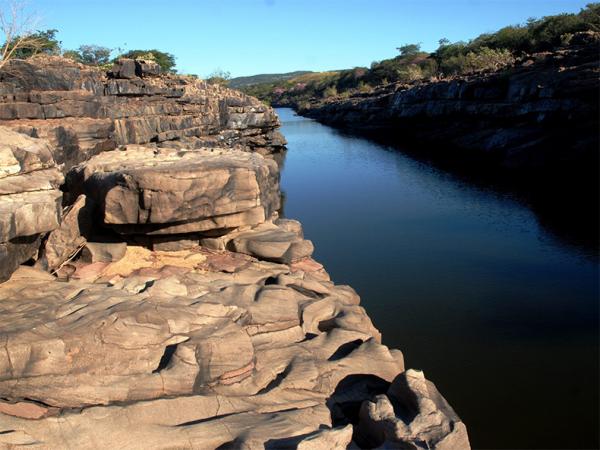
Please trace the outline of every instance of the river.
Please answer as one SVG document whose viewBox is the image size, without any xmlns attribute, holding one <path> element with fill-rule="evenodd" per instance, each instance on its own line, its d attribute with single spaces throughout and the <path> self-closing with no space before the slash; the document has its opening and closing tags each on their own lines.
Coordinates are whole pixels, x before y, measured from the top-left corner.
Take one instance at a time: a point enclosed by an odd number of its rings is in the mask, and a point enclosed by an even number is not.
<svg viewBox="0 0 600 450">
<path fill-rule="evenodd" d="M 285 195 L 284 215 L 302 221 L 306 238 L 315 242 L 315 259 L 324 264 L 336 284 L 348 284 L 356 289 L 376 327 L 382 332 L 384 344 L 403 350 L 407 367 L 422 369 L 428 378 L 434 382 L 467 425 L 473 448 L 598 448 L 598 258 L 583 249 L 562 241 L 541 225 L 534 212 L 511 195 L 481 187 L 409 157 L 400 152 L 295 115 L 291 108 L 278 110 L 288 147 L 282 173 L 282 189 Z"/>
</svg>

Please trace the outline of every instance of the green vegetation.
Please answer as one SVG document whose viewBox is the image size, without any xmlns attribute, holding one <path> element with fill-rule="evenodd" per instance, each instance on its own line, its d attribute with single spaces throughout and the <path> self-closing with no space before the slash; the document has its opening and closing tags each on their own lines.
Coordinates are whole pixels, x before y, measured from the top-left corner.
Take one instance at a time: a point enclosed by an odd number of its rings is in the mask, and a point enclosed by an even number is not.
<svg viewBox="0 0 600 450">
<path fill-rule="evenodd" d="M 231 78 L 230 72 L 219 69 L 215 69 L 206 79 L 207 83 L 214 84 L 222 85 L 226 86 Z"/>
<path fill-rule="evenodd" d="M 63 56 L 78 62 L 89 65 L 99 66 L 108 64 L 110 61 L 110 57 L 112 50 L 106 47 L 95 45 L 81 45 L 78 50 L 68 50 L 63 52 Z"/>
<path fill-rule="evenodd" d="M 176 66 L 175 56 L 170 53 L 160 51 L 156 49 L 152 49 L 150 50 L 131 50 L 118 56 L 116 59 L 121 58 L 144 59 L 154 61 L 160 65 L 162 72 L 169 73 L 176 73 L 175 64 Z"/>
<path fill-rule="evenodd" d="M 536 52 L 550 51 L 568 43 L 575 33 L 586 31 L 600 32 L 600 3 L 590 3 L 577 14 L 562 14 L 536 19 L 530 19 L 524 24 L 508 26 L 493 33 L 485 33 L 467 42 L 451 43 L 447 38 L 440 39 L 438 49 L 432 53 L 422 52 L 420 44 L 406 44 L 397 48 L 399 55 L 393 58 L 372 63 L 370 68 L 363 67 L 333 72 L 311 73 L 288 77 L 287 74 L 262 76 L 263 82 L 229 83 L 233 86 L 268 103 L 287 105 L 301 105 L 313 99 L 325 99 L 336 96 L 345 97 L 369 93 L 380 86 L 392 83 L 409 83 L 503 69 L 511 66 L 519 57 Z"/>
<path fill-rule="evenodd" d="M 60 53 L 60 46 L 61 42 L 56 39 L 56 35 L 59 31 L 55 29 L 50 29 L 43 31 L 38 31 L 29 35 L 24 42 L 22 36 L 16 36 L 11 39 L 8 48 L 15 46 L 17 47 L 12 54 L 12 58 L 25 59 L 38 54 L 46 54 L 51 55 Z M 24 43 L 20 45 L 16 44 L 20 41 Z"/>
<path fill-rule="evenodd" d="M 250 76 L 232 78 L 229 82 L 228 85 L 233 88 L 238 89 L 258 84 L 273 83 L 288 80 L 301 75 L 312 73 L 309 71 L 296 71 L 282 74 L 262 74 Z"/>
</svg>

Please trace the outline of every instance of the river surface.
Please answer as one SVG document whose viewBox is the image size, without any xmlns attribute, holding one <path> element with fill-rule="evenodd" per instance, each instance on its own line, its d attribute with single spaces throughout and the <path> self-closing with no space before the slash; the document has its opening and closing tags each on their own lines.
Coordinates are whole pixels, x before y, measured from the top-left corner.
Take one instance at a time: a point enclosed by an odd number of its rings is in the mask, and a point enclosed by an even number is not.
<svg viewBox="0 0 600 450">
<path fill-rule="evenodd" d="M 534 213 L 510 195 L 479 187 L 369 140 L 354 137 L 294 114 L 293 110 L 281 108 L 279 112 L 288 147 L 282 174 L 282 189 L 285 195 L 284 215 L 302 221 L 306 237 L 315 243 L 315 259 L 323 263 L 336 284 L 348 284 L 356 289 L 376 327 L 383 333 L 384 344 L 403 350 L 407 367 L 423 369 L 466 423 L 474 448 L 598 448 L 598 262 L 593 249 L 589 251 L 563 243 L 542 226 Z"/>
</svg>

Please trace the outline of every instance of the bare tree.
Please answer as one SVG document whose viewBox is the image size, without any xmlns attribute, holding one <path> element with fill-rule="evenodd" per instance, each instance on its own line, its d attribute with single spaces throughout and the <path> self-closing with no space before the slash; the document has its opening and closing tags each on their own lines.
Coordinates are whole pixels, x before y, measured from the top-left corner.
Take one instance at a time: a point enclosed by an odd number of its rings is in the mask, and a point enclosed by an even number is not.
<svg viewBox="0 0 600 450">
<path fill-rule="evenodd" d="M 16 0 L 0 0 L 0 29 L 1 33 L 0 38 L 3 37 L 4 41 L 0 50 L 0 69 L 13 57 L 16 51 L 24 48 L 35 49 L 42 48 L 45 41 L 35 34 L 34 30 L 38 20 L 36 16 L 26 12 L 26 3 Z"/>
</svg>

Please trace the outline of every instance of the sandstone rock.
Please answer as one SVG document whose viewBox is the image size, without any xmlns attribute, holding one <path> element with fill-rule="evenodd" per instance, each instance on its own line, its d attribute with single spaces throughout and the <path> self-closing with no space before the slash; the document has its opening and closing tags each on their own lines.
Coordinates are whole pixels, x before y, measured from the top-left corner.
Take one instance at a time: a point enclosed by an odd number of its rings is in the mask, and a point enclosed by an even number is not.
<svg viewBox="0 0 600 450">
<path fill-rule="evenodd" d="M 0 243 L 0 283 L 8 279 L 13 272 L 22 264 L 37 254 L 40 243 L 40 235 L 34 235 L 32 236 L 27 236 L 14 238 L 7 242 Z"/>
<path fill-rule="evenodd" d="M 262 260 L 291 264 L 309 257 L 314 249 L 312 242 L 302 238 L 302 227 L 297 221 L 277 219 L 275 223 L 268 221 L 253 227 L 239 228 L 216 238 L 201 238 L 201 244 L 208 248 L 216 250 L 228 249 L 255 257 Z"/>
<path fill-rule="evenodd" d="M 86 242 L 82 250 L 82 260 L 90 263 L 103 262 L 109 263 L 118 261 L 126 255 L 127 245 L 125 242 Z"/>
<path fill-rule="evenodd" d="M 57 189 L 27 192 L 4 195 L 0 195 L 0 242 L 7 242 L 17 237 L 34 235 L 50 231 L 58 227 L 61 213 L 61 203 L 62 193 Z"/>
<path fill-rule="evenodd" d="M 298 450 L 319 450 L 323 449 L 340 450 L 344 450 L 348 448 L 352 439 L 352 432 L 353 430 L 351 425 L 348 425 L 342 428 L 330 429 L 325 429 L 303 439 L 299 443 L 297 447 Z"/>
<path fill-rule="evenodd" d="M 21 402 L 11 403 L 0 400 L 0 414 L 6 414 L 6 415 L 18 417 L 26 419 L 39 419 L 46 416 L 55 414 L 58 410 L 57 408 L 51 408 L 30 402 Z"/>
<path fill-rule="evenodd" d="M 86 242 L 86 236 L 90 235 L 92 230 L 93 214 L 93 203 L 84 195 L 80 195 L 75 202 L 66 211 L 63 216 L 62 222 L 58 228 L 50 233 L 45 244 L 44 253 L 44 258 L 49 270 L 54 271 L 81 249 Z"/>
<path fill-rule="evenodd" d="M 62 192 L 58 189 L 63 180 L 62 174 L 55 166 L 50 146 L 43 140 L 31 138 L 4 127 L 0 127 L 0 282 L 4 281 L 20 264 L 37 254 L 39 243 L 39 236 L 58 227 L 60 221 Z"/>
<path fill-rule="evenodd" d="M 163 236 L 158 236 L 152 237 L 149 241 L 152 249 L 162 251 L 173 251 L 186 250 L 198 247 L 200 238 L 196 235 L 190 234 L 185 235 Z"/>
<path fill-rule="evenodd" d="M 5 336 L 9 337 L 6 352 L 0 354 L 0 387 L 4 397 L 11 399 L 30 398 L 55 407 L 76 407 L 125 401 L 141 401 L 171 395 L 219 393 L 226 395 L 253 395 L 265 388 L 284 370 L 287 375 L 267 390 L 295 389 L 301 386 L 318 393 L 322 400 L 352 368 L 367 355 L 382 363 L 372 367 L 376 374 L 391 381 L 402 367 L 386 348 L 373 342 L 345 357 L 329 358 L 344 341 L 344 333 L 335 339 L 303 341 L 300 325 L 301 311 L 314 304 L 316 299 L 287 285 L 238 284 L 233 275 L 220 273 L 218 278 L 208 277 L 194 269 L 194 253 L 167 254 L 140 249 L 157 268 L 167 268 L 172 262 L 193 261 L 176 275 L 142 272 L 143 267 L 127 266 L 127 259 L 137 262 L 145 259 L 137 255 L 107 266 L 104 273 L 112 277 L 122 277 L 110 287 L 99 284 L 49 282 L 27 274 L 17 276 L 2 285 L 1 320 Z M 335 289 L 330 291 L 342 309 L 347 300 Z M 274 265 L 275 273 L 263 265 L 264 277 L 278 276 L 278 266 Z M 283 339 L 278 346 L 272 348 L 267 344 L 274 339 Z M 352 330 L 345 339 L 356 340 L 357 332 Z M 317 379 L 305 378 L 305 370 L 311 371 Z M 128 280 L 137 282 L 139 287 L 132 290 Z M 367 342 L 371 336 L 360 331 L 360 336 Z M 337 325 L 332 325 L 323 335 L 328 335 Z M 368 333 L 372 328 L 362 326 Z"/>
<path fill-rule="evenodd" d="M 296 234 L 300 238 L 304 238 L 302 226 L 300 222 L 296 220 L 290 219 L 279 218 L 274 221 L 275 225 L 284 230 Z"/>
<path fill-rule="evenodd" d="M 104 222 L 120 233 L 173 234 L 255 224 L 265 221 L 279 205 L 278 169 L 273 161 L 251 153 L 215 149 L 183 151 L 163 148 L 159 149 L 131 146 L 124 150 L 103 153 L 74 168 L 67 177 L 67 184 L 73 191 L 81 187 L 87 195 L 92 197 L 102 211 Z"/>
<path fill-rule="evenodd" d="M 241 233 L 232 240 L 232 247 L 236 252 L 248 254 L 264 260 L 286 263 L 291 263 L 310 256 L 314 249 L 312 242 L 298 237 L 296 233 L 284 230 L 278 227 L 259 231 L 255 230 L 245 233 Z"/>
<path fill-rule="evenodd" d="M 465 426 L 437 390 L 433 384 L 425 379 L 422 372 L 409 370 L 395 378 L 386 395 L 380 394 L 373 400 L 364 401 L 360 410 L 360 419 L 357 431 L 358 442 L 365 446 L 373 447 L 392 448 L 396 447 L 422 449 L 451 450 L 469 449 L 470 446 Z"/>
<path fill-rule="evenodd" d="M 392 420 L 391 415 L 354 413 L 349 405 L 364 405 L 383 393 L 408 409 L 415 394 L 421 419 L 408 421 L 413 434 L 401 441 L 419 449 L 421 437 L 443 449 L 465 443 L 462 425 L 430 385 L 408 377 L 406 386 L 401 383 L 404 366 L 402 355 L 380 344 L 380 338 L 351 289 L 280 264 L 261 262 L 235 253 L 247 263 L 232 274 L 203 265 L 211 256 L 229 253 L 200 251 L 161 252 L 129 246 L 125 257 L 116 263 L 101 263 L 98 284 L 78 281 L 60 282 L 33 268 L 21 267 L 0 289 L 0 325 L 6 338 L 4 351 L 0 351 L 0 393 L 11 405 L 29 399 L 47 406 L 32 410 L 0 405 L 0 443 L 4 445 L 33 444 L 44 447 L 88 448 L 93 445 L 135 448 L 144 443 L 154 447 L 241 448 L 348 448 L 353 436 L 353 423 L 369 440 L 381 435 L 382 418 Z M 442 417 L 439 428 L 431 428 L 431 417 Z M 50 418 L 44 407 L 59 415 Z"/>
</svg>

